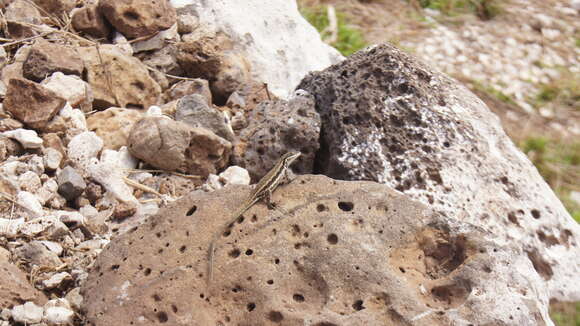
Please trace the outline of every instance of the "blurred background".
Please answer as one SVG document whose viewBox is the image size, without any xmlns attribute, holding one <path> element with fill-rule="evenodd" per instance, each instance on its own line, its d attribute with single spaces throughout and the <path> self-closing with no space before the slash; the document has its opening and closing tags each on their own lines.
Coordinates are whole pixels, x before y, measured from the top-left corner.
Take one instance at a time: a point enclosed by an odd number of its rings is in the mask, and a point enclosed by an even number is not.
<svg viewBox="0 0 580 326">
<path fill-rule="evenodd" d="M 323 40 L 347 56 L 371 44 L 388 42 L 413 55 L 435 68 L 462 82 L 484 101 L 490 109 L 498 115 L 506 132 L 535 165 L 576 221 L 580 223 L 580 0 L 297 0 L 301 13 L 320 33 Z M 557 326 L 580 326 L 580 303 L 567 303 L 551 302 L 551 315 Z"/>
</svg>

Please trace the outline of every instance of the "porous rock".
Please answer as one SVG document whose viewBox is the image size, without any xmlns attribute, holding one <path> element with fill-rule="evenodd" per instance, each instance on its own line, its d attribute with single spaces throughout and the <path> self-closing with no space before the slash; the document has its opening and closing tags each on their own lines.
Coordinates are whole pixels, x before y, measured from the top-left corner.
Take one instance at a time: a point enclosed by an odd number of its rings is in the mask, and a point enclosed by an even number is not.
<svg viewBox="0 0 580 326">
<path fill-rule="evenodd" d="M 73 48 L 39 39 L 31 48 L 26 59 L 23 64 L 23 76 L 38 83 L 53 73 L 59 71 L 65 74 L 81 76 L 83 69 L 83 63 L 78 54 Z"/>
<path fill-rule="evenodd" d="M 145 223 L 112 241 L 97 259 L 82 290 L 88 321 L 96 326 L 114 323 L 152 325 L 165 322 L 174 325 L 213 325 L 221 323 L 263 325 L 278 323 L 286 325 L 403 325 L 407 324 L 436 325 L 462 324 L 466 321 L 475 325 L 516 325 L 549 324 L 547 292 L 523 250 L 498 243 L 493 234 L 434 212 L 385 185 L 369 182 L 336 181 L 323 176 L 301 176 L 290 184 L 278 188 L 271 199 L 278 204 L 278 210 L 270 210 L 263 204 L 255 205 L 227 231 L 220 236 L 215 254 L 213 280 L 207 285 L 208 245 L 250 193 L 249 187 L 230 186 L 212 193 L 194 192 L 160 212 Z"/>
<path fill-rule="evenodd" d="M 580 226 L 572 218 L 529 160 L 505 134 L 498 119 L 484 104 L 466 88 L 446 76 L 433 71 L 410 56 L 387 44 L 360 51 L 345 61 L 320 72 L 312 73 L 297 87 L 306 90 L 316 97 L 316 108 L 322 118 L 322 133 L 319 172 L 335 178 L 352 180 L 365 179 L 385 183 L 459 220 L 475 224 L 493 232 L 499 241 L 519 246 L 526 251 L 529 259 L 542 279 L 549 286 L 550 297 L 563 300 L 580 300 L 580 283 L 575 281 L 580 272 Z"/>
<path fill-rule="evenodd" d="M 64 107 L 66 101 L 55 93 L 40 84 L 24 79 L 15 78 L 10 80 L 7 91 L 6 97 L 3 103 L 4 109 L 9 112 L 17 119 L 27 125 L 35 129 L 39 129 L 47 125 L 50 120 Z"/>
<path fill-rule="evenodd" d="M 32 301 L 38 304 L 44 304 L 47 300 L 44 294 L 33 287 L 27 279 L 27 275 L 16 266 L 0 255 L 0 269 L 2 272 L 2 277 L 0 277 L 0 307 L 12 307 L 26 301 Z"/>
<path fill-rule="evenodd" d="M 289 100 L 268 101 L 263 102 L 250 112 L 248 117 L 249 125 L 241 131 L 239 137 L 245 151 L 237 150 L 234 157 L 235 163 L 247 169 L 253 179 L 257 180 L 268 172 L 275 163 L 284 153 L 294 150 L 302 153 L 301 157 L 292 166 L 293 171 L 305 173 L 311 172 L 313 168 L 315 155 L 319 148 L 320 118 L 314 107 L 314 98 L 304 92 L 298 92 Z"/>
<path fill-rule="evenodd" d="M 176 21 L 176 15 L 175 10 L 170 4 L 168 0 L 151 1 L 147 0 L 99 0 L 99 9 L 107 19 L 115 28 L 129 38 L 136 38 L 151 35 L 162 30 L 170 28 Z"/>
<path fill-rule="evenodd" d="M 234 141 L 234 134 L 228 120 L 222 112 L 207 104 L 207 100 L 202 95 L 195 94 L 191 95 L 188 95 L 182 98 L 177 102 L 177 106 L 175 114 L 175 120 L 183 122 L 192 127 L 202 127 L 210 130 L 219 136 L 230 141 Z"/>
<path fill-rule="evenodd" d="M 93 105 L 97 108 L 107 108 L 113 106 L 146 108 L 157 103 L 161 93 L 161 89 L 157 82 L 151 78 L 145 66 L 136 58 L 126 55 L 116 45 L 100 45 L 98 50 L 94 47 L 83 47 L 78 49 L 79 53 L 84 60 L 87 73 L 86 81 L 90 84 L 93 91 L 94 99 Z"/>
<path fill-rule="evenodd" d="M 145 116 L 143 112 L 138 110 L 112 107 L 91 115 L 87 118 L 88 129 L 96 133 L 104 142 L 104 148 L 116 150 L 123 146 L 127 146 L 127 140 L 134 124 Z"/>
<path fill-rule="evenodd" d="M 310 71 L 323 69 L 331 64 L 339 61 L 342 57 L 338 51 L 321 41 L 318 33 L 302 16 L 299 12 L 295 1 L 279 0 L 273 0 L 266 2 L 259 0 L 249 0 L 241 2 L 181 0 L 173 2 L 180 14 L 189 14 L 199 19 L 199 25 L 209 29 L 225 31 L 234 46 L 234 51 L 242 50 L 252 69 L 252 75 L 254 80 L 267 83 L 271 92 L 277 96 L 284 98 L 290 94 L 306 73 Z M 244 21 L 239 17 L 253 17 Z M 282 73 L 279 67 L 284 67 Z M 251 34 L 251 41 L 247 36 Z M 194 34 L 201 28 L 197 28 Z M 222 28 L 227 25 L 227 29 Z"/>
<path fill-rule="evenodd" d="M 33 324 L 41 322 L 43 314 L 43 308 L 37 305 L 32 302 L 27 302 L 22 305 L 16 306 L 12 309 L 12 317 L 16 323 Z"/>
<path fill-rule="evenodd" d="M 74 10 L 71 15 L 71 19 L 72 25 L 76 31 L 85 33 L 97 38 L 104 38 L 108 37 L 111 31 L 110 26 L 104 17 L 98 9 L 98 3 L 87 3 L 84 7 Z"/>
<path fill-rule="evenodd" d="M 134 156 L 157 168 L 191 174 L 207 175 L 216 172 L 224 167 L 228 163 L 231 152 L 231 143 L 208 130 L 203 128 L 193 128 L 183 123 L 163 117 L 154 116 L 142 119 L 134 125 L 129 138 L 129 152 Z"/>
</svg>

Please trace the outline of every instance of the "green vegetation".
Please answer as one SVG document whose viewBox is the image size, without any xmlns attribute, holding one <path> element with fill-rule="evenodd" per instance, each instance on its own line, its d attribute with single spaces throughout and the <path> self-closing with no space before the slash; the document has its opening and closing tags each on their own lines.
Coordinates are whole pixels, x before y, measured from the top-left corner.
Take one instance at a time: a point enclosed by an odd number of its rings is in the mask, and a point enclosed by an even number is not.
<svg viewBox="0 0 580 326">
<path fill-rule="evenodd" d="M 448 16 L 453 16 L 468 13 L 473 13 L 483 20 L 489 20 L 500 14 L 502 10 L 499 0 L 413 0 L 418 1 L 419 5 L 424 8 L 429 8 L 441 11 L 444 14 Z"/>
<path fill-rule="evenodd" d="M 568 144 L 554 141 L 540 137 L 530 138 L 520 143 L 520 147 L 528 156 L 540 173 L 560 198 L 574 219 L 580 223 L 580 204 L 570 199 L 570 195 L 571 191 L 580 191 L 580 185 L 577 184 L 580 179 L 580 142 L 574 142 Z"/>
<path fill-rule="evenodd" d="M 338 12 L 336 13 L 337 21 L 337 39 L 335 42 L 329 43 L 344 55 L 348 56 L 361 49 L 367 46 L 367 44 L 361 31 L 349 25 L 346 16 L 342 13 Z M 330 32 L 328 31 L 329 21 L 326 7 L 322 6 L 318 6 L 314 7 L 302 7 L 300 11 L 303 16 L 321 33 L 323 40 L 330 36 Z"/>
<path fill-rule="evenodd" d="M 580 302 L 575 303 L 571 303 L 559 304 L 558 303 L 556 307 L 552 306 L 550 310 L 550 315 L 554 322 L 558 326 L 580 326 Z"/>
<path fill-rule="evenodd" d="M 517 105 L 510 95 L 508 95 L 499 90 L 498 90 L 493 87 L 485 85 L 481 82 L 472 80 L 471 83 L 475 90 L 489 94 L 501 101 L 512 105 Z"/>
<path fill-rule="evenodd" d="M 580 75 L 571 72 L 567 69 L 563 68 L 560 71 L 560 77 L 548 84 L 544 84 L 540 85 L 540 90 L 532 100 L 531 102 L 537 107 L 543 106 L 549 103 L 553 103 L 557 106 L 562 107 L 567 107 L 573 110 L 580 111 Z"/>
</svg>

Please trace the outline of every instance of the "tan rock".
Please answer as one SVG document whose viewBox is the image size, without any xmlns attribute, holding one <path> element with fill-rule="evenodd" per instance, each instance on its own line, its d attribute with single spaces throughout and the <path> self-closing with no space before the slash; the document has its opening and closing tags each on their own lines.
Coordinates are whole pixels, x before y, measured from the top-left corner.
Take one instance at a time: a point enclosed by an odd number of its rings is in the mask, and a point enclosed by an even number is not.
<svg viewBox="0 0 580 326">
<path fill-rule="evenodd" d="M 88 322 L 97 326 L 116 324 L 167 325 L 351 325 L 360 326 L 409 325 L 458 325 L 468 321 L 474 325 L 526 325 L 549 324 L 547 291 L 524 252 L 514 246 L 497 242 L 493 234 L 437 213 L 387 186 L 372 182 L 349 182 L 333 180 L 323 176 L 305 175 L 275 190 L 272 199 L 279 207 L 271 210 L 262 203 L 257 204 L 220 236 L 215 252 L 213 280 L 207 285 L 208 245 L 250 193 L 248 186 L 230 186 L 211 193 L 194 192 L 164 209 L 140 226 L 110 242 L 97 259 L 82 290 Z"/>
<path fill-rule="evenodd" d="M 43 13 L 51 15 L 55 17 L 61 18 L 63 14 L 70 12 L 74 7 L 75 9 L 76 1 L 74 0 L 32 0 L 38 7 L 42 9 Z"/>
<path fill-rule="evenodd" d="M 27 58 L 23 64 L 23 75 L 28 79 L 39 82 L 55 72 L 59 71 L 65 74 L 81 76 L 83 69 L 83 63 L 78 54 L 73 48 L 66 46 L 49 42 L 42 39 L 38 39 L 31 48 Z"/>
<path fill-rule="evenodd" d="M 232 146 L 230 142 L 216 135 L 209 130 L 202 128 L 193 128 L 183 123 L 174 121 L 165 117 L 148 117 L 141 120 L 134 125 L 128 140 L 130 154 L 155 167 L 166 170 L 206 176 L 210 173 L 215 173 L 226 165 L 229 160 Z"/>
<path fill-rule="evenodd" d="M 101 0 L 99 3 L 99 9 L 111 24 L 120 32 L 129 38 L 134 38 L 151 35 L 162 30 L 167 29 L 176 23 L 176 15 L 175 10 L 167 0 L 150 1 L 148 0 Z"/>
<path fill-rule="evenodd" d="M 2 277 L 0 277 L 0 307 L 5 308 L 11 308 L 24 302 L 28 301 L 32 301 L 42 306 L 47 300 L 46 296 L 41 292 L 35 289 L 29 282 L 27 278 L 27 274 L 22 271 L 15 265 L 11 263 L 2 255 L 0 255 L 0 271 L 2 271 Z"/>
<path fill-rule="evenodd" d="M 28 80 L 15 78 L 10 80 L 6 97 L 4 101 L 4 109 L 12 114 L 16 119 L 33 128 L 41 128 L 47 125 L 50 120 L 56 115 L 58 111 L 64 107 L 66 101 L 52 91 L 37 83 Z"/>
<path fill-rule="evenodd" d="M 128 56 L 113 45 L 101 45 L 98 50 L 94 47 L 85 47 L 77 49 L 85 62 L 85 67 L 87 71 L 87 79 L 93 91 L 94 99 L 93 106 L 96 108 L 107 108 L 113 106 L 146 108 L 157 103 L 161 93 L 161 88 L 149 75 L 148 71 L 144 65 L 136 58 Z"/>
<path fill-rule="evenodd" d="M 207 104 L 211 106 L 212 104 L 212 95 L 210 90 L 208 81 L 203 79 L 196 79 L 192 80 L 187 80 L 181 81 L 175 84 L 168 90 L 165 93 L 166 102 L 168 102 L 180 99 L 185 96 L 195 94 L 201 95 L 207 100 Z"/>
<path fill-rule="evenodd" d="M 72 24 L 75 30 L 85 33 L 97 38 L 105 38 L 110 34 L 111 30 L 104 17 L 98 10 L 97 4 L 87 4 L 86 6 L 73 11 L 72 14 Z"/>
<path fill-rule="evenodd" d="M 113 107 L 88 116 L 87 123 L 89 131 L 94 131 L 104 142 L 104 148 L 116 150 L 123 146 L 127 146 L 127 140 L 134 124 L 145 116 L 140 110 L 119 108 Z"/>
<path fill-rule="evenodd" d="M 1 132 L 18 129 L 23 127 L 23 125 L 20 121 L 13 119 L 9 118 L 5 118 L 0 120 L 0 132 Z"/>
<path fill-rule="evenodd" d="M 25 0 L 17 0 L 10 3 L 10 5 L 5 9 L 4 18 L 6 21 L 6 32 L 9 37 L 16 39 L 20 39 L 36 35 L 38 33 L 29 24 L 36 25 L 42 24 L 42 18 L 39 11 L 33 6 Z"/>
</svg>

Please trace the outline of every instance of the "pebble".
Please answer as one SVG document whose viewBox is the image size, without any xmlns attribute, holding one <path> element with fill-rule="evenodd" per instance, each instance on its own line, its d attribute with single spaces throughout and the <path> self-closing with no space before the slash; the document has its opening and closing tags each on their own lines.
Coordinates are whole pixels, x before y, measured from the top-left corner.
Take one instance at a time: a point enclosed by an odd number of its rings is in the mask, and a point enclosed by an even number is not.
<svg viewBox="0 0 580 326">
<path fill-rule="evenodd" d="M 33 130 L 19 128 L 14 130 L 6 131 L 0 134 L 17 141 L 26 149 L 34 149 L 42 147 L 43 142 L 42 138 L 38 137 L 38 134 Z"/>
<path fill-rule="evenodd" d="M 230 166 L 223 172 L 219 176 L 220 180 L 225 184 L 230 184 L 249 185 L 251 180 L 250 177 L 249 172 L 245 169 L 241 167 L 237 166 Z"/>
<path fill-rule="evenodd" d="M 61 152 L 53 148 L 48 147 L 44 151 L 43 161 L 46 170 L 56 170 L 60 165 L 63 158 L 63 156 Z"/>
<path fill-rule="evenodd" d="M 19 191 L 16 197 L 17 204 L 26 209 L 27 213 L 34 217 L 43 216 L 43 210 L 42 206 L 39 201 L 34 194 L 26 191 Z"/>
<path fill-rule="evenodd" d="M 73 167 L 67 166 L 60 172 L 57 178 L 58 186 L 58 193 L 68 200 L 72 200 L 79 196 L 83 192 L 86 187 L 86 183 L 82 177 Z"/>
<path fill-rule="evenodd" d="M 66 282 L 71 282 L 73 281 L 72 277 L 69 273 L 65 272 L 61 272 L 53 275 L 47 280 L 44 280 L 42 283 L 45 289 L 52 289 L 61 287 L 62 284 Z"/>
<path fill-rule="evenodd" d="M 44 307 L 43 321 L 49 325 L 73 325 L 74 319 L 75 314 L 71 307 L 69 303 L 66 299 L 53 299 L 48 302 Z"/>
</svg>

